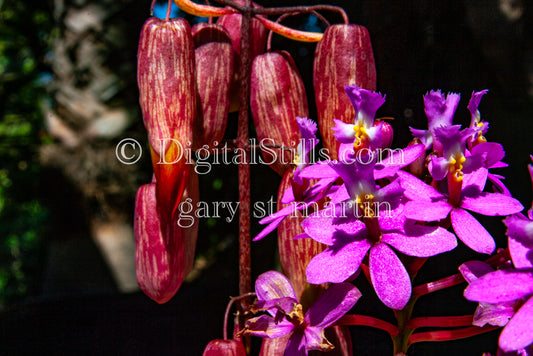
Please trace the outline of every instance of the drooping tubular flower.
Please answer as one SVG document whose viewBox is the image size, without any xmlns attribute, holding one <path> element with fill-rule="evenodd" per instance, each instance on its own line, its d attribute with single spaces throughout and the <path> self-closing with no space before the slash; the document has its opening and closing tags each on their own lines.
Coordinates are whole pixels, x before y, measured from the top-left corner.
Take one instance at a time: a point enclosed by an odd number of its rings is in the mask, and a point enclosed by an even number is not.
<svg viewBox="0 0 533 356">
<path fill-rule="evenodd" d="M 374 180 L 374 161 L 367 164 L 355 160 L 352 164 L 342 163 L 330 163 L 332 167 L 344 181 L 345 190 L 339 190 L 328 207 L 309 216 L 303 223 L 304 230 L 309 237 L 328 246 L 326 250 L 313 258 L 310 262 L 306 271 L 308 282 L 314 284 L 330 282 L 337 283 L 345 281 L 357 271 L 368 251 L 371 282 L 383 303 L 393 309 L 402 309 L 407 303 L 411 294 L 411 285 L 409 276 L 401 261 L 391 247 L 411 256 L 424 257 L 431 256 L 454 249 L 457 243 L 454 235 L 442 228 L 417 225 L 412 221 L 406 220 L 403 214 L 403 190 L 397 180 L 379 189 Z"/>
<path fill-rule="evenodd" d="M 439 90 L 435 91 L 432 90 L 424 96 L 425 113 L 428 119 L 428 130 L 422 130 L 411 128 L 411 131 L 414 136 L 420 139 L 427 149 L 432 147 L 438 152 L 442 153 L 438 138 L 434 137 L 434 129 L 440 127 L 452 125 L 453 117 L 457 108 L 460 99 L 460 95 L 455 93 L 450 93 L 445 97 L 443 93 Z"/>
<path fill-rule="evenodd" d="M 333 128 L 335 138 L 342 144 L 348 144 L 351 146 L 341 148 L 340 151 L 347 149 L 355 151 L 365 148 L 373 149 L 381 146 L 382 136 L 382 122 L 374 127 L 374 120 L 377 109 L 385 102 L 385 98 L 382 94 L 361 88 L 354 85 L 347 85 L 345 90 L 355 110 L 355 119 L 354 124 L 348 124 L 338 119 L 334 119 L 335 125 Z M 342 160 L 342 157 L 339 153 L 339 159 Z"/>
<path fill-rule="evenodd" d="M 349 283 L 336 284 L 329 287 L 305 313 L 302 305 L 298 302 L 293 288 L 287 278 L 281 273 L 274 271 L 269 271 L 259 276 L 256 281 L 255 288 L 258 300 L 255 307 L 268 313 L 248 320 L 247 319 L 244 329 L 240 331 L 238 335 L 252 335 L 265 338 L 276 338 L 290 335 L 284 354 L 286 356 L 294 356 L 307 355 L 310 350 L 330 351 L 334 346 L 325 338 L 324 330 L 332 325 L 352 308 L 361 296 L 359 290 Z"/>
<path fill-rule="evenodd" d="M 329 152 L 330 159 L 338 159 L 338 152 L 339 144 L 334 138 L 331 129 L 334 124 L 334 118 L 347 123 L 354 123 L 354 110 L 345 94 L 345 86 L 352 84 L 370 90 L 376 90 L 376 71 L 370 36 L 367 29 L 363 26 L 352 24 L 337 24 L 329 26 L 325 31 L 322 40 L 317 44 L 314 58 L 313 79 L 318 124 L 323 141 L 323 145 Z"/>
</svg>

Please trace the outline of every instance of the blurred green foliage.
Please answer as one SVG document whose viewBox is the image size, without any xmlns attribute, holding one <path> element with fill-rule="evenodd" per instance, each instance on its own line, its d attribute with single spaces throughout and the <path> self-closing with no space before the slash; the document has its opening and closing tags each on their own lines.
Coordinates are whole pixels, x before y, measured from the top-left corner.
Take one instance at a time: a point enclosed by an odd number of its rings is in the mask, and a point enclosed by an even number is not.
<svg viewBox="0 0 533 356">
<path fill-rule="evenodd" d="M 39 178 L 38 148 L 41 142 L 43 119 L 40 104 L 45 98 L 45 88 L 49 71 L 44 60 L 48 52 L 47 42 L 52 26 L 51 14 L 46 2 L 24 2 L 9 0 L 0 0 L 0 246 L 0 309 L 37 293 L 44 254 L 44 229 L 47 213 L 42 203 L 38 200 Z"/>
</svg>

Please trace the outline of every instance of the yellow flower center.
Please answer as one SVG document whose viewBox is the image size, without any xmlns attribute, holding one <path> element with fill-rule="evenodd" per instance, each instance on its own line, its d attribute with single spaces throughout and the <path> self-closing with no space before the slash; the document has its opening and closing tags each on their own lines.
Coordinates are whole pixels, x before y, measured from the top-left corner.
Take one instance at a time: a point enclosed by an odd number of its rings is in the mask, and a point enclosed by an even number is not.
<svg viewBox="0 0 533 356">
<path fill-rule="evenodd" d="M 292 311 L 287 314 L 286 315 L 287 320 L 296 326 L 298 326 L 302 324 L 304 320 L 303 308 L 301 304 L 293 303 L 293 307 Z"/>
<path fill-rule="evenodd" d="M 297 167 L 300 163 L 299 160 L 299 156 L 300 155 L 296 154 L 294 159 L 293 162 Z"/>
<path fill-rule="evenodd" d="M 454 179 L 458 180 L 462 180 L 463 176 L 463 172 L 462 171 L 464 162 L 465 164 L 466 159 L 463 154 L 458 154 L 456 155 L 451 157 L 450 161 L 449 162 L 449 172 L 453 177 Z"/>
<path fill-rule="evenodd" d="M 363 121 L 359 120 L 354 126 L 353 129 L 355 133 L 355 135 L 354 148 L 357 149 L 361 147 L 365 142 L 366 141 L 368 136 L 366 130 L 364 126 Z"/>
<path fill-rule="evenodd" d="M 376 212 L 375 212 L 373 207 L 374 205 L 374 196 L 371 194 L 365 194 L 362 199 L 360 195 L 356 196 L 355 202 L 360 210 L 363 212 L 363 217 L 368 218 L 376 217 L 375 216 Z"/>
</svg>

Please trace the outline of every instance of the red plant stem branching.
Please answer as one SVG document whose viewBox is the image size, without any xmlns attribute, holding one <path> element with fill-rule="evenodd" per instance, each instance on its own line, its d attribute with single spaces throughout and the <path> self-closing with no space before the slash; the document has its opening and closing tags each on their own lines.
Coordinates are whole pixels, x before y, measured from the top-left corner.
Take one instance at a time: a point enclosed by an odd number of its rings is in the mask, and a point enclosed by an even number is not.
<svg viewBox="0 0 533 356">
<path fill-rule="evenodd" d="M 413 296 L 417 297 L 443 289 L 463 283 L 465 281 L 461 274 L 458 273 L 451 276 L 440 279 L 436 281 L 430 282 L 413 288 Z"/>
<path fill-rule="evenodd" d="M 329 5 L 314 5 L 312 6 L 296 6 L 286 7 L 266 8 L 262 8 L 254 7 L 252 11 L 253 15 L 259 14 L 264 15 L 280 15 L 288 13 L 292 13 L 296 12 L 303 13 L 307 13 L 315 11 L 330 11 L 339 13 L 342 17 L 345 24 L 349 24 L 349 20 L 347 15 L 343 8 L 337 6 Z M 245 12 L 248 5 L 244 6 L 234 2 L 230 0 L 214 0 L 217 2 L 224 5 L 229 6 L 237 10 L 242 13 Z"/>
<path fill-rule="evenodd" d="M 451 276 L 440 279 L 436 281 L 430 282 L 413 288 L 413 295 L 417 297 L 443 289 L 457 285 L 462 283 L 465 281 L 461 274 L 458 273 Z M 509 260 L 510 258 L 509 249 L 505 249 L 500 251 L 496 254 L 487 259 L 485 262 L 495 268 Z"/>
<path fill-rule="evenodd" d="M 399 332 L 398 327 L 392 324 L 377 318 L 372 317 L 363 315 L 345 315 L 334 324 L 336 325 L 351 325 L 368 326 L 380 329 L 386 331 L 391 337 L 395 337 Z"/>
<path fill-rule="evenodd" d="M 455 340 L 469 337 L 492 331 L 500 327 L 494 326 L 490 326 L 480 327 L 472 326 L 472 327 L 450 330 L 444 330 L 424 332 L 412 334 L 409 339 L 409 345 L 419 342 L 430 341 L 444 341 Z"/>
<path fill-rule="evenodd" d="M 263 17 L 256 17 L 266 28 L 276 33 L 288 38 L 302 42 L 317 42 L 321 40 L 324 35 L 320 33 L 301 31 L 286 27 L 278 23 L 269 20 Z"/>
<path fill-rule="evenodd" d="M 240 296 L 231 298 L 227 306 L 224 317 L 223 332 L 223 338 L 224 340 L 228 340 L 227 333 L 227 329 L 229 314 L 232 306 L 234 302 L 251 297 L 257 295 L 253 292 L 251 292 Z"/>
<path fill-rule="evenodd" d="M 411 319 L 407 322 L 405 326 L 410 329 L 413 330 L 420 327 L 455 327 L 472 326 L 473 315 L 465 315 L 463 316 L 459 316 L 425 317 L 418 317 Z"/>
</svg>

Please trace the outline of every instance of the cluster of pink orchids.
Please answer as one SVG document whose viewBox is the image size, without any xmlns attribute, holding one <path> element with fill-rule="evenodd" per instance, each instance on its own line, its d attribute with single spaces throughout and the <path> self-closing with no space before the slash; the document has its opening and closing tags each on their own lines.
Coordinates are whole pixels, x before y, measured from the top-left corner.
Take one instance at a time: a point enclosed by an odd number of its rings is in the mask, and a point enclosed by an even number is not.
<svg viewBox="0 0 533 356">
<path fill-rule="evenodd" d="M 349 24 L 342 9 L 327 5 L 266 9 L 250 2 L 219 1 L 227 7 L 200 5 L 184 0 L 174 0 L 182 10 L 197 16 L 220 17 L 216 23 L 201 23 L 191 28 L 184 19 L 148 19 L 142 29 L 138 54 L 138 80 L 143 118 L 148 134 L 154 172 L 152 183 L 141 186 L 136 196 L 135 223 L 137 280 L 143 292 L 160 304 L 172 298 L 193 266 L 198 222 L 185 229 L 176 223 L 180 201 L 198 202 L 198 176 L 183 154 L 184 147 L 214 151 L 223 140 L 229 111 L 239 111 L 238 138 L 230 141 L 234 147 L 245 151 L 249 148 L 248 119 L 251 112 L 258 140 L 268 138 L 273 144 L 263 153 L 270 166 L 282 177 L 277 200 L 278 210 L 260 221 L 265 227 L 253 240 L 261 240 L 277 229 L 281 270 L 264 272 L 255 280 L 255 291 L 251 291 L 250 266 L 250 207 L 249 156 L 239 162 L 239 198 L 240 296 L 231 300 L 224 324 L 224 339 L 211 341 L 203 355 L 249 355 L 250 336 L 262 337 L 261 355 L 307 355 L 311 350 L 327 351 L 337 355 L 352 355 L 349 325 L 363 325 L 387 331 L 393 342 L 395 355 L 406 354 L 410 345 L 423 341 L 443 341 L 464 338 L 501 328 L 498 355 L 529 355 L 533 350 L 533 208 L 523 215 L 523 207 L 492 169 L 505 167 L 503 146 L 485 139 L 488 128 L 478 109 L 486 90 L 473 93 L 467 106 L 472 120 L 467 129 L 452 123 L 460 98 L 459 94 L 430 91 L 423 97 L 428 129 L 411 129 L 413 138 L 406 148 L 391 149 L 393 131 L 388 122 L 374 118 L 386 97 L 376 91 L 376 74 L 370 38 L 365 27 Z M 318 41 L 314 61 L 314 93 L 317 109 L 317 122 L 309 119 L 305 88 L 292 58 L 286 51 L 270 51 L 269 30 L 299 41 Z M 412 317 L 413 306 L 421 296 L 465 282 L 464 298 L 479 303 L 473 315 Z M 460 243 L 486 257 L 485 261 L 464 261 L 456 274 L 433 282 L 414 286 L 416 275 L 428 258 L 454 250 Z M 361 272 L 373 287 L 380 301 L 395 312 L 396 324 L 369 315 L 349 314 L 362 295 L 355 285 Z M 345 24 L 329 25 L 323 34 L 298 31 L 279 24 L 288 14 L 311 13 L 327 22 L 317 11 L 335 11 L 342 14 Z M 472 214 L 502 217 L 507 229 L 508 247 L 497 249 L 494 238 Z M 228 311 L 238 300 L 233 338 L 227 338 Z M 318 130 L 327 159 L 316 161 L 311 158 L 319 143 Z M 267 19 L 267 15 L 281 15 L 276 22 Z M 533 180 L 533 165 L 528 167 Z M 423 327 L 430 331 L 415 332 Z"/>
</svg>

